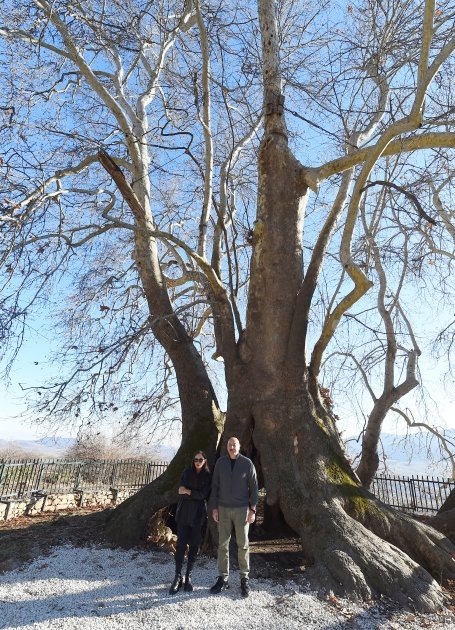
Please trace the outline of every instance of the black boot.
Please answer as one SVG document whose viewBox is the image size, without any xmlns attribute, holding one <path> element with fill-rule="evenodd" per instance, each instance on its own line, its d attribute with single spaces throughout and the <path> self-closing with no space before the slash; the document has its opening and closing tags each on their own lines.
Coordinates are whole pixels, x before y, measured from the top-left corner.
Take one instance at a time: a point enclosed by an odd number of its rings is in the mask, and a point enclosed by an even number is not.
<svg viewBox="0 0 455 630">
<path fill-rule="evenodd" d="M 250 593 L 249 579 L 247 577 L 243 577 L 242 579 L 241 577 L 241 591 L 242 597 L 248 597 Z"/>
<path fill-rule="evenodd" d="M 184 591 L 188 592 L 192 592 L 194 589 L 191 579 L 191 573 L 194 565 L 195 559 L 191 559 L 189 558 L 188 560 L 186 573 L 185 580 Z"/>
<path fill-rule="evenodd" d="M 217 579 L 216 583 L 210 588 L 210 593 L 215 594 L 217 594 L 221 592 L 221 591 L 229 588 L 229 585 L 228 578 L 223 576 L 219 576 Z"/>
<path fill-rule="evenodd" d="M 179 549 L 175 556 L 175 574 L 174 579 L 170 587 L 169 592 L 170 595 L 175 594 L 179 591 L 183 584 L 182 572 L 183 558 L 183 554 L 178 552 L 182 551 Z"/>
<path fill-rule="evenodd" d="M 182 576 L 180 572 L 176 572 L 174 579 L 170 587 L 169 592 L 170 595 L 175 594 L 179 591 L 183 584 L 183 580 Z"/>
<path fill-rule="evenodd" d="M 194 589 L 191 579 L 191 574 L 189 573 L 187 573 L 185 579 L 184 591 L 187 592 L 192 592 Z"/>
</svg>

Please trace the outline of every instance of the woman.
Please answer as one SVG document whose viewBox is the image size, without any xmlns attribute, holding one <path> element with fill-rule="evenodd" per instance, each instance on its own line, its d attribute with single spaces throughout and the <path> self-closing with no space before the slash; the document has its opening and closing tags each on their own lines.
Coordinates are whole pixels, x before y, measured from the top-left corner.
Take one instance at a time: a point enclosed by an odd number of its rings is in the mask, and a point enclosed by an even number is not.
<svg viewBox="0 0 455 630">
<path fill-rule="evenodd" d="M 210 492 L 210 474 L 205 454 L 201 451 L 194 453 L 192 465 L 183 471 L 181 479 L 181 484 L 178 490 L 180 497 L 176 513 L 177 531 L 177 542 L 175 556 L 175 576 L 168 593 L 176 594 L 183 585 L 182 568 L 187 545 L 189 546 L 187 566 L 185 580 L 184 590 L 188 592 L 193 591 L 193 586 L 191 580 L 191 574 L 198 552 L 202 537 L 202 527 L 207 518 L 207 509 L 206 502 Z"/>
</svg>

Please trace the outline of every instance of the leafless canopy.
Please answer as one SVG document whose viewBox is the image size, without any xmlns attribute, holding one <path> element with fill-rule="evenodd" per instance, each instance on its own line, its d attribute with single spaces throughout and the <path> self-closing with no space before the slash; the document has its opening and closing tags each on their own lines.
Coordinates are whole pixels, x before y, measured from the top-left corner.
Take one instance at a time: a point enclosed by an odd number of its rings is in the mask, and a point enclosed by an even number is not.
<svg viewBox="0 0 455 630">
<path fill-rule="evenodd" d="M 257 160 L 262 121 L 275 111 L 273 80 L 264 100 L 261 45 L 256 3 L 149 0 L 70 2 L 66 0 L 5 0 L 0 8 L 1 62 L 0 132 L 1 136 L 0 244 L 2 261 L 0 327 L 6 368 L 26 333 L 28 317 L 47 318 L 46 325 L 53 328 L 52 361 L 59 366 L 50 381 L 41 384 L 34 399 L 41 416 L 87 423 L 108 415 L 125 428 L 179 415 L 174 369 L 168 351 L 155 341 L 156 326 L 174 312 L 209 367 L 216 388 L 224 392 L 224 376 L 211 358 L 226 357 L 226 338 L 214 309 L 214 297 L 226 306 L 237 341 L 245 328 L 250 261 L 256 226 Z M 425 377 L 417 359 L 434 351 L 448 373 L 454 336 L 453 299 L 454 226 L 452 181 L 454 136 L 453 53 L 455 42 L 453 2 L 379 1 L 367 0 L 339 6 L 282 0 L 276 3 L 279 34 L 280 78 L 286 99 L 279 104 L 286 118 L 285 131 L 302 168 L 302 181 L 311 191 L 302 225 L 305 268 L 303 318 L 306 335 L 306 361 L 313 375 L 322 378 L 336 402 L 347 381 L 357 383 L 362 414 L 378 423 Z M 123 174 L 144 215 L 138 217 L 101 162 L 106 154 Z M 171 309 L 151 309 L 143 272 L 146 256 L 156 292 L 164 287 Z M 136 244 L 146 234 L 147 252 Z"/>
</svg>

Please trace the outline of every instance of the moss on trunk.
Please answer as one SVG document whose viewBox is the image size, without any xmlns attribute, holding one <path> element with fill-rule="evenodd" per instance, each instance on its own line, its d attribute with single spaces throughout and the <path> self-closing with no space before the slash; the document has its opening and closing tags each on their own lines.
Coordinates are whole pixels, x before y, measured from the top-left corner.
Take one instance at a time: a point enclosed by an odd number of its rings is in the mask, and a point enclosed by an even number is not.
<svg viewBox="0 0 455 630">
<path fill-rule="evenodd" d="M 150 521 L 156 512 L 171 504 L 176 503 L 178 498 L 177 490 L 182 472 L 191 462 L 194 451 L 203 450 L 207 455 L 208 461 L 213 463 L 220 429 L 223 425 L 223 414 L 219 412 L 205 422 L 197 422 L 193 426 L 164 473 L 148 485 L 119 505 L 112 513 L 107 523 L 105 532 L 109 539 L 120 546 L 129 547 L 136 545 L 143 541 L 149 532 L 148 527 Z"/>
</svg>

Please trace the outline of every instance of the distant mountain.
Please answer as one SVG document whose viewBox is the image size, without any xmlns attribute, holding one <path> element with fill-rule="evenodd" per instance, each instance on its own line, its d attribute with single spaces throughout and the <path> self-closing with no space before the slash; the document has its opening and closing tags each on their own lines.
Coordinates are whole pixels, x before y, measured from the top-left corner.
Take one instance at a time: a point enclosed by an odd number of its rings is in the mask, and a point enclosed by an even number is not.
<svg viewBox="0 0 455 630">
<path fill-rule="evenodd" d="M 65 437 L 45 437 L 38 440 L 37 439 L 37 443 L 42 445 L 45 447 L 52 449 L 67 449 L 75 443 L 75 438 Z"/>
<path fill-rule="evenodd" d="M 65 437 L 45 437 L 38 440 L 8 440 L 0 439 L 0 451 L 14 453 L 15 449 L 18 454 L 14 454 L 10 457 L 17 458 L 60 458 L 64 456 L 68 450 L 75 442 L 75 438 Z M 177 450 L 177 446 L 165 445 L 152 445 L 149 450 L 150 452 L 149 457 L 155 461 L 168 462 L 172 459 Z M 143 457 L 148 457 L 146 453 Z"/>
<path fill-rule="evenodd" d="M 415 475 L 435 476 L 446 477 L 451 476 L 451 468 L 442 458 L 436 439 L 428 431 L 409 435 L 405 437 L 387 433 L 381 434 L 381 444 L 386 456 L 387 471 L 393 474 L 410 476 Z M 64 456 L 69 447 L 74 444 L 75 439 L 68 437 L 45 437 L 38 440 L 9 440 L 0 439 L 0 451 L 17 447 L 25 457 L 36 458 L 40 457 L 49 458 L 59 458 Z M 173 457 L 178 447 L 164 444 L 150 446 L 150 457 L 156 461 L 169 462 Z M 361 444 L 354 438 L 349 438 L 346 443 L 348 455 L 353 459 L 360 454 Z M 455 430 L 447 430 L 446 435 L 455 445 Z M 379 473 L 384 471 L 384 465 L 381 458 Z"/>
<path fill-rule="evenodd" d="M 74 438 L 42 438 L 38 440 L 8 440 L 0 439 L 0 451 L 13 451 L 17 449 L 19 458 L 22 454 L 26 457 L 33 458 L 41 457 L 54 458 L 62 457 L 66 451 L 74 442 Z"/>
<path fill-rule="evenodd" d="M 409 476 L 417 475 L 447 477 L 452 475 L 450 463 L 446 461 L 448 456 L 444 453 L 441 455 L 437 439 L 430 433 L 425 431 L 421 433 L 415 433 L 407 436 L 385 433 L 381 434 L 381 451 L 383 450 L 386 456 L 385 461 L 388 472 L 398 475 L 405 475 Z M 346 443 L 348 453 L 353 460 L 360 452 L 361 446 L 360 442 L 356 442 L 354 438 L 349 438 Z M 446 438 L 455 444 L 455 430 L 446 430 Z M 381 456 L 380 472 L 385 471 Z M 455 446 L 450 448 L 455 453 Z"/>
</svg>

